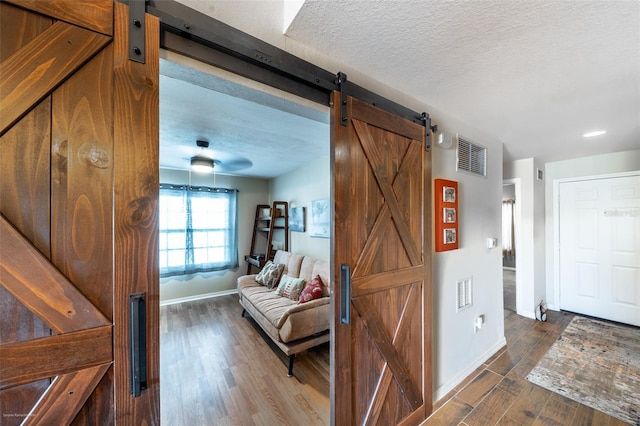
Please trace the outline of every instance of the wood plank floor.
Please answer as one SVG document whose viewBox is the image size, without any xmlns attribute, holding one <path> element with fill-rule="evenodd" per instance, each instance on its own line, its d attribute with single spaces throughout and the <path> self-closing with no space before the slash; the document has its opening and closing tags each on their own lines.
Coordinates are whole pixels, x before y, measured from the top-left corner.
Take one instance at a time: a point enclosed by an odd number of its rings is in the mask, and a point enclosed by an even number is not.
<svg viewBox="0 0 640 426">
<path fill-rule="evenodd" d="M 548 321 L 543 323 L 516 315 L 513 311 L 505 310 L 505 335 L 508 345 L 493 356 L 455 388 L 450 394 L 440 400 L 434 407 L 434 414 L 422 424 L 427 426 L 442 425 L 465 425 L 469 426 L 506 425 L 585 425 L 610 426 L 625 425 L 625 423 L 607 415 L 526 381 L 525 377 L 555 341 L 574 316 L 572 314 L 548 311 Z"/>
<path fill-rule="evenodd" d="M 161 420 L 163 425 L 329 425 L 329 345 L 325 344 L 297 357 L 294 368 L 295 377 L 286 377 L 286 357 L 278 350 L 273 350 L 253 321 L 241 316 L 242 309 L 234 295 L 162 307 L 160 323 L 161 371 Z M 608 426 L 625 425 L 618 420 L 527 382 L 525 378 L 571 320 L 574 315 L 549 311 L 549 320 L 544 323 L 521 317 L 505 309 L 505 333 L 508 345 L 488 360 L 449 394 L 435 404 L 434 413 L 423 425 L 589 425 Z"/>
<path fill-rule="evenodd" d="M 273 351 L 252 320 L 241 316 L 242 309 L 235 294 L 161 307 L 160 332 L 161 421 L 163 425 L 179 426 L 186 425 L 329 425 L 329 347 L 327 343 L 296 357 L 294 365 L 294 377 L 287 377 L 286 357 L 279 350 Z"/>
</svg>

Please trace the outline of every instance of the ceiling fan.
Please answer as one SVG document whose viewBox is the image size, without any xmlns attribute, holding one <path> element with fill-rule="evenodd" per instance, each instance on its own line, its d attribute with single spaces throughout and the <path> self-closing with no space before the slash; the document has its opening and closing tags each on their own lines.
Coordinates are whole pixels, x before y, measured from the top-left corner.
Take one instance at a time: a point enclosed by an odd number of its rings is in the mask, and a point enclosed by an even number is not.
<svg viewBox="0 0 640 426">
<path fill-rule="evenodd" d="M 191 169 L 197 172 L 208 173 L 215 169 L 216 172 L 226 172 L 231 173 L 251 167 L 253 165 L 252 161 L 247 158 L 240 156 L 234 156 L 217 153 L 214 155 L 213 151 L 209 149 L 210 141 L 198 139 L 195 144 L 201 149 L 197 154 L 189 158 L 191 167 Z"/>
</svg>

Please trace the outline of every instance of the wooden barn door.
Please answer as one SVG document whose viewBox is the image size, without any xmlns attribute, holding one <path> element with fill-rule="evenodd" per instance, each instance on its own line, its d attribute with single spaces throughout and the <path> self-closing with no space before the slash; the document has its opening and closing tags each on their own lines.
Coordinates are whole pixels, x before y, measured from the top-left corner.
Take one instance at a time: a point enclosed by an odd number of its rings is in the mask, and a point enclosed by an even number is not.
<svg viewBox="0 0 640 426">
<path fill-rule="evenodd" d="M 355 99 L 347 97 L 347 126 L 341 125 L 340 108 L 334 108 L 332 127 L 333 135 L 335 190 L 334 221 L 335 243 L 334 260 L 336 281 L 334 303 L 334 381 L 335 425 L 375 425 L 417 424 L 431 412 L 432 392 L 431 386 L 430 237 L 430 223 L 427 218 L 430 201 L 430 155 L 425 149 L 425 128 Z M 334 94 L 334 105 L 340 105 L 339 95 Z M 345 294 L 348 280 L 350 278 L 350 295 Z M 344 318 L 348 309 L 350 318 Z"/>
<path fill-rule="evenodd" d="M 11 0 L 0 3 L 0 333 L 0 425 L 29 424 L 159 424 L 157 221 L 158 167 L 158 86 L 159 25 L 157 19 L 146 15 L 145 64 L 128 60 L 129 7 L 111 0 Z M 130 391 L 129 297 L 130 293 L 144 293 L 146 300 L 146 361 L 147 389 L 136 399 Z"/>
</svg>

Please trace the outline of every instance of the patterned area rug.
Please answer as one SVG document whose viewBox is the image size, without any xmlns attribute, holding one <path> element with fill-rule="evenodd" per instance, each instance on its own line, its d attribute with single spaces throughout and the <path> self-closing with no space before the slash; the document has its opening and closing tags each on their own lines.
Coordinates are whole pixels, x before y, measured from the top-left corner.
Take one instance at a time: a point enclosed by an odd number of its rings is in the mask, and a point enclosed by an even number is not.
<svg viewBox="0 0 640 426">
<path fill-rule="evenodd" d="M 528 381 L 565 396 L 580 403 L 610 415 L 630 424 L 640 426 L 640 328 L 620 325 L 576 316 L 558 339 L 527 377 Z"/>
</svg>

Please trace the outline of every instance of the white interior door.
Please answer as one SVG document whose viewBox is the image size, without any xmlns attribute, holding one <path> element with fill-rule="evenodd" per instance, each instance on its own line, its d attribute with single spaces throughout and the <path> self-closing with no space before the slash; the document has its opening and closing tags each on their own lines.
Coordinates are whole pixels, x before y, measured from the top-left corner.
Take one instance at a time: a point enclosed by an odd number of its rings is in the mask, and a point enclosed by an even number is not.
<svg viewBox="0 0 640 426">
<path fill-rule="evenodd" d="M 560 277 L 560 309 L 640 326 L 640 175 L 622 177 L 600 178 L 575 182 L 564 182 L 559 185 Z"/>
</svg>

